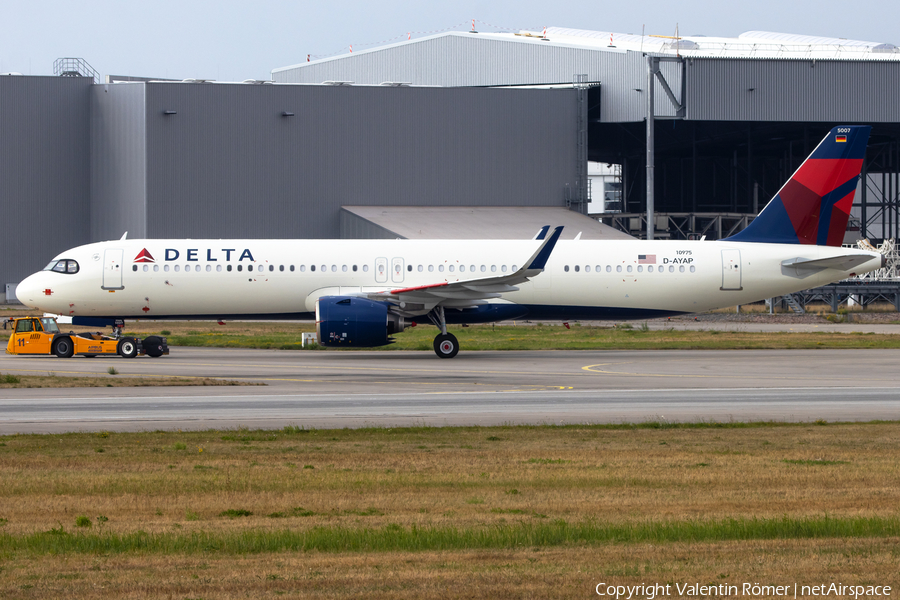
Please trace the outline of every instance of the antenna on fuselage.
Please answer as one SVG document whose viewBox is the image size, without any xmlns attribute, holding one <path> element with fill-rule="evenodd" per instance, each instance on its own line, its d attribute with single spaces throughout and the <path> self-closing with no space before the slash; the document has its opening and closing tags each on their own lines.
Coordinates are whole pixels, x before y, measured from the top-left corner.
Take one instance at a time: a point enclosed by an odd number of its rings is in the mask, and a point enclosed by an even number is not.
<svg viewBox="0 0 900 600">
<path fill-rule="evenodd" d="M 126 230 L 123 235 L 120 239 L 121 240 L 126 240 L 128 232 Z"/>
</svg>

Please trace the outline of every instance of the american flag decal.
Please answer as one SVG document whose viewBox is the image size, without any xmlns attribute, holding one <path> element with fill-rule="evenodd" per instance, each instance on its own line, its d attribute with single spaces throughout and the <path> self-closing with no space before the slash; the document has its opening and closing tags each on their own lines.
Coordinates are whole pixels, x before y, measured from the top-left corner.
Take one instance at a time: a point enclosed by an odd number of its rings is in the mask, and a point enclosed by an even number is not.
<svg viewBox="0 0 900 600">
<path fill-rule="evenodd" d="M 656 257 L 655 253 L 650 255 L 638 255 L 638 264 L 656 264 Z"/>
</svg>

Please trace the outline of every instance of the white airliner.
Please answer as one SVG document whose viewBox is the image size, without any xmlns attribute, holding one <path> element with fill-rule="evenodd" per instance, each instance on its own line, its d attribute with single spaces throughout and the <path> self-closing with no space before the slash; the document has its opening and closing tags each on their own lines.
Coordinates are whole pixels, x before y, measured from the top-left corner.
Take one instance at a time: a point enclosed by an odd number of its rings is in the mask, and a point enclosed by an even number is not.
<svg viewBox="0 0 900 600">
<path fill-rule="evenodd" d="M 722 241 L 560 240 L 561 228 L 544 227 L 534 240 L 152 240 L 118 240 L 85 245 L 60 253 L 44 270 L 27 277 L 17 288 L 17 297 L 31 308 L 72 317 L 74 325 L 120 326 L 124 319 L 301 319 L 315 317 L 320 345 L 370 347 L 391 343 L 390 336 L 427 319 L 440 329 L 433 346 L 438 357 L 451 358 L 459 352 L 458 340 L 447 332 L 447 323 L 481 323 L 514 319 L 550 320 L 631 319 L 691 313 L 756 301 L 830 283 L 884 266 L 881 254 L 841 247 L 869 134 L 870 127 L 848 126 L 834 128 L 747 229 Z"/>
</svg>

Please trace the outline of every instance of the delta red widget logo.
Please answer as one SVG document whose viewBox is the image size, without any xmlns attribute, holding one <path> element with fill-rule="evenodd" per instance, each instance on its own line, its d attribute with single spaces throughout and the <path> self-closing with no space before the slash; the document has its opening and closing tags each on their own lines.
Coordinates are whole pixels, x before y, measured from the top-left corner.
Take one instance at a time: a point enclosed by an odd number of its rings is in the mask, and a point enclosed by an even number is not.
<svg viewBox="0 0 900 600">
<path fill-rule="evenodd" d="M 135 258 L 133 262 L 138 263 L 154 263 L 155 260 L 145 247 Z"/>
</svg>

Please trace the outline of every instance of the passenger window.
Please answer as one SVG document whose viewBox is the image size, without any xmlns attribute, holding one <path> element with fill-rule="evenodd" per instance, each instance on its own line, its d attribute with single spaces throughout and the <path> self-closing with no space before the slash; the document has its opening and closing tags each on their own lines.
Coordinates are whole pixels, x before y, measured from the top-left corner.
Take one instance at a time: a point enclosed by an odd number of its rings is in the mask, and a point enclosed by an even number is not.
<svg viewBox="0 0 900 600">
<path fill-rule="evenodd" d="M 434 266 L 432 265 L 428 265 L 428 272 L 433 272 L 434 270 Z"/>
<path fill-rule="evenodd" d="M 368 265 L 363 265 L 362 269 L 364 273 L 365 272 L 368 272 L 369 268 Z"/>
<path fill-rule="evenodd" d="M 674 266 L 669 266 L 669 272 L 672 273 L 674 272 Z"/>
<path fill-rule="evenodd" d="M 306 271 L 306 267 L 305 265 L 301 265 L 300 268 L 300 272 L 304 272 Z M 313 269 L 314 271 L 314 267 L 312 267 Z"/>
<path fill-rule="evenodd" d="M 611 265 L 607 265 L 606 267 L 606 271 L 607 273 L 611 272 Z"/>
<path fill-rule="evenodd" d="M 466 268 L 465 269 L 465 265 L 460 265 L 459 267 L 459 271 L 461 272 L 465 272 Z M 451 267 L 451 271 L 453 269 L 452 265 Z"/>
<path fill-rule="evenodd" d="M 226 266 L 226 271 L 231 272 L 232 270 L 232 264 L 231 266 L 230 264 Z"/>
<path fill-rule="evenodd" d="M 274 265 L 269 265 L 269 272 L 273 272 L 274 270 Z M 283 268 L 282 269 L 283 271 Z"/>
<path fill-rule="evenodd" d="M 516 272 L 518 269 L 517 265 L 513 264 L 511 267 L 512 272 Z"/>
<path fill-rule="evenodd" d="M 627 268 L 627 272 L 631 273 L 633 271 L 633 267 L 630 265 L 628 265 Z"/>
<path fill-rule="evenodd" d="M 502 265 L 501 267 L 501 271 L 504 273 L 508 272 L 507 271 L 507 267 L 506 265 Z"/>
<path fill-rule="evenodd" d="M 680 265 L 679 268 L 679 272 L 683 273 L 685 270 L 684 266 L 682 265 Z"/>
<path fill-rule="evenodd" d="M 408 272 L 412 272 L 413 268 L 411 264 L 407 266 L 407 270 Z"/>
<path fill-rule="evenodd" d="M 575 265 L 574 268 L 575 272 L 580 272 L 580 267 L 579 265 Z"/>
<path fill-rule="evenodd" d="M 327 265 L 321 265 L 321 269 L 320 267 L 321 272 L 327 272 Z"/>
<path fill-rule="evenodd" d="M 205 270 L 208 272 L 211 272 L 212 268 L 212 266 L 208 264 L 205 266 Z"/>
<path fill-rule="evenodd" d="M 347 265 L 343 265 L 342 268 L 342 272 L 347 272 L 348 270 L 348 269 Z"/>
<path fill-rule="evenodd" d="M 142 269 L 144 273 L 149 271 L 149 265 L 144 264 Z"/>
<path fill-rule="evenodd" d="M 639 272 L 643 272 L 643 267 L 644 266 L 640 265 L 637 267 L 637 271 Z"/>
<path fill-rule="evenodd" d="M 242 265 L 238 264 L 240 265 L 237 265 L 237 271 L 240 272 L 242 271 Z"/>
<path fill-rule="evenodd" d="M 316 267 L 315 265 L 311 265 L 310 268 L 311 271 L 314 272 L 316 271 Z"/>
<path fill-rule="evenodd" d="M 219 272 L 223 271 L 222 270 L 222 265 L 217 265 L 216 267 L 216 271 Z"/>
<path fill-rule="evenodd" d="M 295 268 L 294 265 L 290 265 L 290 271 L 293 272 L 294 272 Z"/>
<path fill-rule="evenodd" d="M 647 268 L 649 273 L 652 273 L 654 271 L 654 267 L 651 265 L 650 264 Z"/>
<path fill-rule="evenodd" d="M 249 264 L 247 269 L 249 273 L 253 271 L 253 265 L 251 264 Z"/>
<path fill-rule="evenodd" d="M 455 266 L 453 265 L 449 265 L 448 267 L 448 271 L 450 272 L 454 272 L 455 268 Z"/>
<path fill-rule="evenodd" d="M 486 267 L 485 265 L 481 265 L 481 269 L 480 267 L 481 272 L 486 272 Z"/>
<path fill-rule="evenodd" d="M 564 271 L 567 272 L 569 272 L 569 266 L 567 265 L 564 266 Z"/>
<path fill-rule="evenodd" d="M 619 273 L 623 272 L 622 271 L 622 267 L 621 265 L 617 265 L 616 267 L 616 271 Z"/>
<path fill-rule="evenodd" d="M 153 266 L 153 270 L 154 272 L 158 272 L 159 270 L 159 266 L 158 264 L 154 264 Z"/>
<path fill-rule="evenodd" d="M 338 271 L 337 270 L 337 266 L 336 265 L 332 265 L 331 267 L 331 271 L 334 272 Z"/>
<path fill-rule="evenodd" d="M 355 272 L 359 271 L 358 270 L 358 266 L 357 265 L 353 265 L 352 267 L 352 271 Z"/>
<path fill-rule="evenodd" d="M 690 272 L 693 273 L 695 272 L 695 266 L 691 265 L 690 268 Z"/>
<path fill-rule="evenodd" d="M 170 267 L 168 266 L 170 265 L 164 265 L 163 270 L 164 272 L 168 272 Z M 230 266 L 229 269 L 230 271 Z"/>
<path fill-rule="evenodd" d="M 137 265 L 134 265 L 133 264 L 132 269 L 135 273 L 138 269 L 138 266 Z"/>
<path fill-rule="evenodd" d="M 444 270 L 444 265 L 439 265 L 438 267 L 438 271 L 441 272 L 445 271 Z"/>
<path fill-rule="evenodd" d="M 279 271 L 282 272 L 285 270 L 284 267 L 284 265 L 280 265 L 279 267 Z"/>
<path fill-rule="evenodd" d="M 423 272 L 424 268 L 423 269 L 423 265 L 418 265 L 417 270 L 419 272 Z"/>
<path fill-rule="evenodd" d="M 497 270 L 497 269 L 496 265 L 492 265 L 491 268 L 491 272 L 496 272 Z"/>
<path fill-rule="evenodd" d="M 174 265 L 174 270 L 175 272 L 179 272 L 180 270 L 180 266 L 178 265 Z"/>
<path fill-rule="evenodd" d="M 588 265 L 585 266 L 585 271 L 586 273 L 590 273 L 591 271 L 591 267 Z"/>
</svg>

